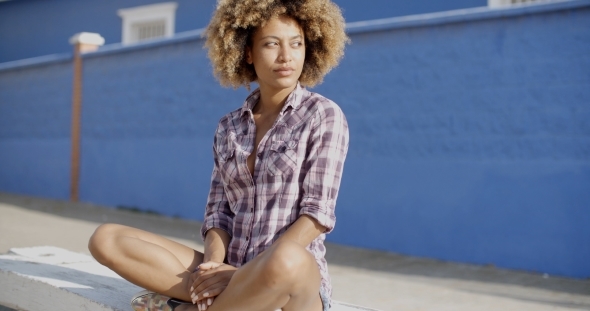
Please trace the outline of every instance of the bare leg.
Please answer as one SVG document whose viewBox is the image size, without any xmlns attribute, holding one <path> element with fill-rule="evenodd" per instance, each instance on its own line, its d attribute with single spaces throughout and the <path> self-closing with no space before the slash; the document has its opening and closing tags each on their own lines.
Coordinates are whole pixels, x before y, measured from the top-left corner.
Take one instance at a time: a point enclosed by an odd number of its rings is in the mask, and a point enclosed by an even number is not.
<svg viewBox="0 0 590 311">
<path fill-rule="evenodd" d="M 217 297 L 212 305 L 206 311 L 273 311 L 279 309 L 286 311 L 322 311 L 322 304 L 319 294 L 321 278 L 317 264 L 312 255 L 303 247 L 295 242 L 287 241 L 282 241 L 276 243 L 253 260 L 236 271 L 226 289 Z M 196 306 L 183 306 L 176 309 L 180 311 L 193 310 L 198 310 Z"/>
<path fill-rule="evenodd" d="M 229 311 L 233 310 L 248 311 L 272 311 L 279 309 L 286 311 L 322 311 L 322 304 L 319 295 L 319 288 L 321 279 L 316 261 L 306 249 L 294 242 L 283 241 L 277 243 L 235 272 L 228 286 L 207 310 L 212 311 Z M 203 260 L 202 254 L 181 244 L 142 230 L 115 224 L 105 224 L 98 228 L 89 241 L 89 249 L 94 257 L 102 264 L 108 267 L 129 281 L 141 287 L 169 296 L 190 301 L 187 284 L 191 273 Z M 175 310 L 198 310 L 196 306 L 180 306 Z"/>
<path fill-rule="evenodd" d="M 113 224 L 105 224 L 98 227 L 89 242 L 89 250 L 96 260 L 114 271 L 127 280 L 143 288 L 169 296 L 188 301 L 190 300 L 187 284 L 191 273 L 203 260 L 203 254 L 188 247 L 157 235 L 139 229 Z"/>
</svg>

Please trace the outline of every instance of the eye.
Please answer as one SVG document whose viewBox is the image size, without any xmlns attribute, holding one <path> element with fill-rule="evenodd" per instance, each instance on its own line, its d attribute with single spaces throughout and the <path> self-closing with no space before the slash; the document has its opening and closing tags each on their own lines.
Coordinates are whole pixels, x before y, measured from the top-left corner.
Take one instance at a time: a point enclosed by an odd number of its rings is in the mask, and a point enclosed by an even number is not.
<svg viewBox="0 0 590 311">
<path fill-rule="evenodd" d="M 296 41 L 292 43 L 292 46 L 295 47 L 299 47 L 303 46 L 303 42 L 301 41 Z"/>
<path fill-rule="evenodd" d="M 264 46 L 269 47 L 279 46 L 278 45 L 278 43 L 273 41 L 274 42 L 266 42 L 264 45 Z"/>
</svg>

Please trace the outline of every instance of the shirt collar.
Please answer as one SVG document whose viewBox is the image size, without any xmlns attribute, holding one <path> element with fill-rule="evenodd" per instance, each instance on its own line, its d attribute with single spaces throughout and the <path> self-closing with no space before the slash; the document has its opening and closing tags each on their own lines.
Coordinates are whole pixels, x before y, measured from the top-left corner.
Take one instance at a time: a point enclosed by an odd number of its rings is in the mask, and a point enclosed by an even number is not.
<svg viewBox="0 0 590 311">
<path fill-rule="evenodd" d="M 298 82 L 296 87 L 289 95 L 286 100 L 284 106 L 281 111 L 282 115 L 290 105 L 293 109 L 297 109 L 301 104 L 303 96 L 306 91 L 305 87 L 304 87 Z M 251 112 L 254 107 L 258 102 L 260 97 L 260 89 L 258 88 L 252 92 L 247 98 L 244 103 L 241 109 L 241 116 L 248 112 Z"/>
</svg>

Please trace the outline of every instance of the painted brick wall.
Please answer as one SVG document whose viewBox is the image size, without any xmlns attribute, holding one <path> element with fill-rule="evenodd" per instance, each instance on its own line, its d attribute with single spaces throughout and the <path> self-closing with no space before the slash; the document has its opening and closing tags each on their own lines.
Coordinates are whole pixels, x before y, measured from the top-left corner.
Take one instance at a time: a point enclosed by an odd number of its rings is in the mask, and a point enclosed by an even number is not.
<svg viewBox="0 0 590 311">
<path fill-rule="evenodd" d="M 351 133 L 351 148 L 338 206 L 339 229 L 330 238 L 340 242 L 447 260 L 494 264 L 500 266 L 582 277 L 590 275 L 590 193 L 590 22 L 590 9 L 563 11 L 525 16 L 355 34 L 344 61 L 317 90 L 341 104 L 349 120 Z"/>
<path fill-rule="evenodd" d="M 71 61 L 67 60 L 31 67 L 0 71 L 0 190 L 35 194 L 37 195 L 64 199 L 69 197 L 70 134 L 71 118 L 72 70 Z"/>
<path fill-rule="evenodd" d="M 0 63 L 55 53 L 64 53 L 72 51 L 67 39 L 81 31 L 100 33 L 105 39 L 107 44 L 117 43 L 121 42 L 121 19 L 115 12 L 119 9 L 157 3 L 168 2 L 167 0 L 107 0 L 95 1 L 61 0 L 46 1 L 34 0 L 20 1 L 0 1 L 0 43 Z M 342 8 L 346 21 L 355 21 L 466 8 L 488 5 L 486 0 L 451 0 L 441 1 L 419 0 L 371 0 L 370 3 L 356 0 L 334 0 Z M 173 0 L 179 4 L 176 13 L 176 32 L 183 32 L 205 27 L 208 23 L 215 6 L 216 0 Z M 30 40 L 33 35 L 36 39 Z"/>
<path fill-rule="evenodd" d="M 4 44 L 0 44 L 0 63 L 55 53 L 66 53 L 72 50 L 67 40 L 77 32 L 94 32 L 99 33 L 105 38 L 106 44 L 120 43 L 122 39 L 122 20 L 117 14 L 117 10 L 132 7 L 167 2 L 167 0 L 102 0 L 98 1 L 56 0 L 50 1 L 28 0 L 26 1 L 10 1 L 0 2 L 0 41 Z M 215 0 L 173 0 L 179 5 L 176 14 L 175 32 L 182 32 L 201 28 L 206 26 L 215 7 Z M 30 39 L 34 36 L 35 40 Z"/>
<path fill-rule="evenodd" d="M 327 238 L 331 241 L 419 256 L 529 270 L 582 278 L 590 277 L 590 102 L 590 5 L 585 0 L 578 7 L 568 9 L 558 4 L 543 12 L 516 14 L 490 18 L 490 14 L 463 16 L 438 24 L 426 21 L 420 25 L 351 33 L 352 42 L 341 65 L 316 90 L 341 105 L 350 124 L 351 143 L 338 203 L 336 230 Z M 239 106 L 247 94 L 245 90 L 232 91 L 217 86 L 199 38 L 91 54 L 85 57 L 81 199 L 111 205 L 134 206 L 189 218 L 202 219 L 211 167 L 211 141 L 216 122 L 224 113 Z M 0 190 L 63 198 L 68 186 L 69 143 L 66 136 L 69 123 L 70 66 L 63 63 L 15 70 L 0 70 Z M 27 174 L 13 168 L 30 168 Z"/>
<path fill-rule="evenodd" d="M 212 168 L 212 136 L 218 121 L 223 115 L 239 106 L 248 94 L 245 90 L 234 91 L 222 88 L 215 80 L 201 40 L 197 40 L 122 53 L 102 55 L 88 58 L 85 62 L 85 105 L 83 119 L 84 125 L 83 160 L 81 178 L 81 196 L 87 200 L 112 205 L 136 206 L 182 217 L 202 219 Z"/>
</svg>

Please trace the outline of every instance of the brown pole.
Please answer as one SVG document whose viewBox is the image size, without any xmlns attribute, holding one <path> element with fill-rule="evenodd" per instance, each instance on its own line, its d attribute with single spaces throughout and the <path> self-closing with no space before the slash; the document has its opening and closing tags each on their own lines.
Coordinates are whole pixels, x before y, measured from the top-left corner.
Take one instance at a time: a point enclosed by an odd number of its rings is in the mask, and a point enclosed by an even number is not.
<svg viewBox="0 0 590 311">
<path fill-rule="evenodd" d="M 73 76 L 73 90 L 72 113 L 71 138 L 71 175 L 70 196 L 70 200 L 75 202 L 79 200 L 80 151 L 81 109 L 82 101 L 81 95 L 82 87 L 82 74 L 81 43 L 74 44 L 74 58 L 73 67 L 74 71 Z"/>
<path fill-rule="evenodd" d="M 82 92 L 82 59 L 81 54 L 87 52 L 95 51 L 100 46 L 104 44 L 104 39 L 99 34 L 91 33 L 80 33 L 70 38 L 70 43 L 74 45 L 73 72 L 72 116 L 71 135 L 71 173 L 70 196 L 70 200 L 75 202 L 79 200 L 79 184 L 81 153 L 81 126 Z"/>
</svg>

